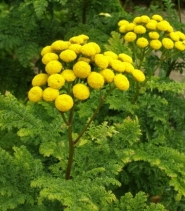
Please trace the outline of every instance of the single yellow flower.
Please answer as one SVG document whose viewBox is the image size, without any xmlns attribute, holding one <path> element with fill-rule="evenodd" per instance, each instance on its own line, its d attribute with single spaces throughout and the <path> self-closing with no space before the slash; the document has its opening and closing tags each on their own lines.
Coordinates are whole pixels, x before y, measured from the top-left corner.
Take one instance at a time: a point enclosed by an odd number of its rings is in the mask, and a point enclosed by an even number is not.
<svg viewBox="0 0 185 211">
<path fill-rule="evenodd" d="M 51 47 L 52 46 L 45 46 L 41 51 L 41 56 L 43 56 L 47 53 L 52 53 L 53 51 Z"/>
<path fill-rule="evenodd" d="M 133 63 L 132 57 L 124 53 L 120 53 L 118 56 L 118 58 L 125 62 L 132 63 Z"/>
<path fill-rule="evenodd" d="M 124 37 L 124 39 L 128 42 L 133 42 L 137 37 L 136 33 L 132 32 L 127 32 Z"/>
<path fill-rule="evenodd" d="M 79 44 L 71 44 L 68 49 L 73 50 L 76 54 L 80 54 L 81 52 L 81 47 L 83 47 Z"/>
<path fill-rule="evenodd" d="M 150 21 L 150 17 L 146 15 L 142 15 L 140 18 L 140 22 L 143 23 L 148 23 Z"/>
<path fill-rule="evenodd" d="M 114 76 L 115 76 L 114 72 L 110 69 L 104 69 L 100 71 L 100 73 L 104 78 L 105 82 L 110 83 L 114 80 Z"/>
<path fill-rule="evenodd" d="M 59 90 L 58 89 L 54 89 L 50 87 L 47 87 L 43 92 L 43 99 L 48 102 L 54 101 L 59 95 Z"/>
<path fill-rule="evenodd" d="M 133 77 L 137 80 L 137 81 L 142 82 L 145 80 L 145 76 L 143 72 L 142 71 L 138 69 L 134 69 L 132 72 Z"/>
<path fill-rule="evenodd" d="M 77 83 L 79 84 L 74 85 L 72 89 L 74 97 L 80 100 L 85 100 L 89 98 L 90 94 L 89 88 L 84 84 Z"/>
<path fill-rule="evenodd" d="M 73 70 L 68 69 L 64 69 L 66 70 L 63 70 L 61 74 L 65 80 L 65 81 L 70 82 L 74 81 L 76 78 L 75 74 L 74 74 Z"/>
<path fill-rule="evenodd" d="M 43 91 L 39 86 L 35 86 L 31 88 L 28 93 L 28 99 L 33 102 L 37 102 L 41 100 L 42 99 L 42 95 Z"/>
<path fill-rule="evenodd" d="M 141 37 L 137 39 L 136 43 L 140 48 L 144 48 L 148 46 L 148 44 L 149 44 L 147 39 L 143 37 Z"/>
<path fill-rule="evenodd" d="M 181 51 L 184 51 L 185 49 L 185 43 L 181 41 L 177 41 L 176 43 L 175 41 L 175 48 Z"/>
<path fill-rule="evenodd" d="M 133 19 L 133 23 L 138 24 L 142 23 L 141 22 L 141 17 L 136 17 Z"/>
<path fill-rule="evenodd" d="M 173 41 L 179 41 L 180 39 L 179 33 L 177 32 L 171 32 L 170 31 L 169 36 Z"/>
<path fill-rule="evenodd" d="M 40 73 L 35 76 L 34 77 L 32 80 L 32 86 L 42 86 L 46 84 L 47 82 L 48 76 L 49 75 L 44 73 Z"/>
<path fill-rule="evenodd" d="M 126 20 L 121 20 L 118 22 L 118 26 L 120 26 L 129 24 L 130 23 Z"/>
<path fill-rule="evenodd" d="M 75 37 L 71 37 L 69 41 L 70 43 L 75 44 L 84 44 L 84 40 L 83 37 L 77 36 L 73 36 Z"/>
<path fill-rule="evenodd" d="M 59 57 L 58 56 L 56 53 L 48 53 L 44 54 L 44 56 L 42 58 L 42 63 L 46 65 L 47 63 L 54 60 L 58 60 Z"/>
<path fill-rule="evenodd" d="M 95 55 L 97 52 L 94 46 L 88 43 L 86 44 L 84 44 L 81 48 L 80 50 L 84 57 L 85 56 L 90 57 Z"/>
<path fill-rule="evenodd" d="M 93 42 L 89 42 L 88 44 L 93 46 L 95 48 L 96 52 L 96 54 L 99 54 L 101 52 L 101 48 L 100 47 L 97 43 Z"/>
<path fill-rule="evenodd" d="M 162 43 L 164 47 L 164 48 L 168 49 L 172 49 L 174 46 L 174 42 L 169 38 L 164 38 L 162 39 Z"/>
<path fill-rule="evenodd" d="M 136 25 L 135 23 L 131 23 L 127 24 L 125 28 L 127 32 L 128 31 L 133 31 Z"/>
<path fill-rule="evenodd" d="M 95 89 L 101 89 L 103 87 L 104 83 L 104 77 L 99 73 L 95 72 L 91 72 L 88 77 L 87 80 L 88 85 L 92 88 Z"/>
<path fill-rule="evenodd" d="M 146 28 L 150 30 L 156 30 L 157 26 L 157 21 L 153 20 L 151 20 L 146 24 Z"/>
<path fill-rule="evenodd" d="M 124 72 L 125 70 L 125 66 L 124 62 L 123 62 L 119 60 L 112 60 L 111 65 L 112 68 L 116 71 L 120 72 Z"/>
<path fill-rule="evenodd" d="M 59 89 L 65 84 L 65 80 L 61 74 L 53 74 L 49 76 L 47 82 L 48 80 L 48 86 L 55 89 Z"/>
<path fill-rule="evenodd" d="M 128 62 L 124 62 L 125 67 L 125 71 L 129 73 L 130 73 L 134 70 L 134 66 L 130 63 Z"/>
<path fill-rule="evenodd" d="M 62 63 L 58 62 L 60 61 L 54 60 L 49 62 L 48 62 L 46 66 L 45 67 L 45 71 L 49 74 L 54 74 L 59 73 L 62 69 L 63 68 Z"/>
<path fill-rule="evenodd" d="M 99 67 L 104 69 L 108 67 L 109 63 L 109 61 L 106 56 L 105 56 L 102 54 L 96 54 L 94 60 L 96 65 Z"/>
<path fill-rule="evenodd" d="M 78 62 L 74 64 L 73 68 L 74 74 L 77 76 L 75 77 L 83 78 L 87 78 L 89 75 L 91 71 L 91 67 L 87 62 L 83 61 L 78 61 Z"/>
<path fill-rule="evenodd" d="M 125 91 L 129 89 L 129 82 L 126 76 L 125 76 L 121 74 L 116 74 L 118 75 L 115 75 L 114 79 L 114 83 L 116 87 L 120 90 Z"/>
<path fill-rule="evenodd" d="M 68 47 L 69 47 L 71 43 L 68 41 L 58 40 L 54 42 L 51 44 L 51 46 L 52 50 L 57 51 L 62 51 L 66 49 L 68 49 Z"/>
<path fill-rule="evenodd" d="M 140 25 L 136 25 L 134 28 L 134 32 L 137 34 L 144 34 L 146 32 L 146 28 L 144 26 Z"/>
<path fill-rule="evenodd" d="M 151 40 L 152 39 L 157 39 L 155 40 L 159 39 L 160 36 L 158 32 L 152 31 L 153 32 L 149 32 L 148 34 Z"/>
<path fill-rule="evenodd" d="M 68 49 L 63 51 L 62 51 L 59 56 L 61 60 L 67 63 L 70 62 L 74 61 L 77 57 L 76 53 L 72 50 Z"/>
<path fill-rule="evenodd" d="M 150 43 L 150 47 L 155 50 L 157 50 L 161 48 L 162 46 L 162 45 L 161 41 L 157 40 L 151 40 Z"/>
<path fill-rule="evenodd" d="M 158 22 L 156 26 L 158 30 L 163 31 L 167 31 L 169 26 L 171 25 L 167 22 L 168 21 L 163 20 L 159 22 Z"/>
<path fill-rule="evenodd" d="M 113 58 L 114 59 L 118 59 L 118 55 L 112 51 L 106 51 L 103 53 L 105 56 L 109 56 Z"/>
<path fill-rule="evenodd" d="M 153 20 L 159 21 L 159 22 L 163 20 L 163 17 L 157 14 L 154 14 L 152 17 Z"/>
<path fill-rule="evenodd" d="M 62 112 L 66 112 L 70 110 L 73 106 L 74 102 L 71 96 L 66 94 L 62 94 L 58 96 L 55 100 L 55 106 L 58 110 Z"/>
<path fill-rule="evenodd" d="M 127 32 L 126 27 L 126 25 L 121 25 L 119 28 L 119 32 L 122 33 L 126 33 Z"/>
</svg>

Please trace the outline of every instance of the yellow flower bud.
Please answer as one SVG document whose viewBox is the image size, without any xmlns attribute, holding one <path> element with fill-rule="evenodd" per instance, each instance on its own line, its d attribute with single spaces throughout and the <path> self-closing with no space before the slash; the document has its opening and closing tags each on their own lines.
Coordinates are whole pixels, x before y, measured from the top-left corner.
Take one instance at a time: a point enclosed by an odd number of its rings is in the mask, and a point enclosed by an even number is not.
<svg viewBox="0 0 185 211">
<path fill-rule="evenodd" d="M 99 73 L 95 72 L 91 72 L 88 77 L 87 80 L 87 82 L 90 87 L 94 89 L 100 89 L 102 88 L 104 84 L 104 80 L 103 76 Z"/>
<path fill-rule="evenodd" d="M 43 91 L 39 86 L 35 86 L 31 88 L 28 93 L 28 99 L 33 102 L 37 102 L 41 100 L 42 99 L 42 95 Z"/>
<path fill-rule="evenodd" d="M 54 60 L 58 60 L 58 55 L 54 53 L 48 53 L 44 54 L 44 56 L 42 58 L 42 63 L 46 65 L 47 63 Z"/>
<path fill-rule="evenodd" d="M 55 100 L 55 106 L 59 111 L 66 112 L 70 110 L 73 106 L 74 102 L 71 96 L 66 94 L 62 94 L 58 96 Z"/>
<path fill-rule="evenodd" d="M 49 76 L 48 79 L 48 86 L 50 86 L 50 87 L 55 89 L 59 89 L 65 84 L 65 80 L 61 74 L 53 74 Z"/>
<path fill-rule="evenodd" d="M 48 102 L 54 101 L 59 95 L 59 90 L 58 89 L 54 89 L 50 87 L 47 87 L 43 92 L 43 99 Z"/>
<path fill-rule="evenodd" d="M 137 37 L 137 35 L 133 32 L 127 32 L 125 36 L 124 35 L 124 39 L 128 42 L 133 42 Z"/>
<path fill-rule="evenodd" d="M 64 69 L 66 70 L 62 71 L 61 75 L 62 75 L 65 80 L 65 81 L 70 82 L 74 81 L 76 78 L 75 74 L 74 74 L 73 70 L 68 69 Z"/>
<path fill-rule="evenodd" d="M 137 81 L 142 82 L 145 80 L 145 76 L 143 72 L 141 70 L 135 69 L 132 71 L 133 78 L 134 77 Z"/>
<path fill-rule="evenodd" d="M 47 53 L 52 53 L 53 51 L 51 47 L 52 46 L 46 46 L 42 49 L 41 54 L 41 56 L 43 56 Z"/>
<path fill-rule="evenodd" d="M 48 78 L 48 74 L 42 73 L 40 73 L 35 76 L 34 77 L 32 80 L 32 86 L 42 86 L 46 84 Z"/>
<path fill-rule="evenodd" d="M 54 60 L 49 62 L 48 62 L 46 66 L 45 67 L 45 71 L 49 74 L 54 74 L 59 73 L 62 69 L 63 68 L 62 63 L 58 62 L 60 61 Z"/>
<path fill-rule="evenodd" d="M 110 69 L 104 69 L 100 71 L 100 73 L 104 78 L 105 82 L 110 83 L 114 80 L 114 72 Z"/>
<path fill-rule="evenodd" d="M 174 47 L 174 43 L 171 39 L 167 38 L 163 38 L 162 41 L 162 45 L 163 43 L 164 48 L 168 49 L 172 49 Z"/>
<path fill-rule="evenodd" d="M 62 51 L 59 56 L 62 61 L 66 62 L 70 62 L 74 61 L 77 57 L 76 53 L 72 50 L 68 49 L 63 51 Z"/>
<path fill-rule="evenodd" d="M 162 43 L 158 40 L 151 40 L 150 43 L 150 47 L 155 50 L 157 50 L 161 48 L 162 47 Z"/>
<path fill-rule="evenodd" d="M 94 60 L 96 65 L 99 67 L 104 69 L 108 67 L 109 63 L 109 61 L 106 56 L 105 56 L 102 54 L 96 54 Z"/>
<path fill-rule="evenodd" d="M 121 74 L 116 74 L 118 75 L 115 75 L 114 79 L 114 83 L 116 87 L 120 90 L 125 91 L 129 89 L 129 82 L 126 76 L 125 76 Z"/>
<path fill-rule="evenodd" d="M 137 39 L 136 43 L 140 48 L 144 48 L 148 46 L 148 44 L 149 44 L 147 39 L 143 37 L 141 37 Z"/>
<path fill-rule="evenodd" d="M 58 40 L 54 42 L 51 44 L 51 46 L 52 50 L 57 51 L 62 51 L 66 49 L 68 49 L 68 47 L 69 47 L 71 43 L 68 41 Z"/>
<path fill-rule="evenodd" d="M 77 76 L 75 77 L 83 78 L 87 78 L 89 75 L 91 71 L 91 67 L 87 62 L 83 61 L 79 61 L 75 64 L 74 64 L 73 68 L 74 74 Z"/>
<path fill-rule="evenodd" d="M 81 83 L 74 85 L 72 90 L 73 92 L 74 97 L 80 100 L 85 100 L 89 98 L 90 94 L 89 88 L 84 84 L 79 84 Z"/>
</svg>

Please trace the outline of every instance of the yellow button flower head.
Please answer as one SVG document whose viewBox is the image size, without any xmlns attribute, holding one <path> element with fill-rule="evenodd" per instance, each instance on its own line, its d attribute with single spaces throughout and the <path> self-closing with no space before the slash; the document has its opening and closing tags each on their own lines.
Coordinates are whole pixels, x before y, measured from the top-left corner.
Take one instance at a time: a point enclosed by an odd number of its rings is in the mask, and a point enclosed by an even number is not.
<svg viewBox="0 0 185 211">
<path fill-rule="evenodd" d="M 41 51 L 41 56 L 44 56 L 46 53 L 50 53 L 54 51 L 52 49 L 51 46 L 45 46 Z"/>
<path fill-rule="evenodd" d="M 144 26 L 140 25 L 136 25 L 134 29 L 134 32 L 137 34 L 144 34 L 146 32 L 146 28 Z"/>
<path fill-rule="evenodd" d="M 66 112 L 70 110 L 73 106 L 74 103 L 72 97 L 70 95 L 64 94 L 62 94 L 58 96 L 55 100 L 55 106 L 59 111 Z"/>
<path fill-rule="evenodd" d="M 141 22 L 141 17 L 135 17 L 133 21 L 133 23 L 138 24 L 142 23 Z"/>
<path fill-rule="evenodd" d="M 68 47 L 69 47 L 71 43 L 68 41 L 58 40 L 54 42 L 51 44 L 51 46 L 52 50 L 57 51 L 62 51 L 66 49 L 68 49 Z"/>
<path fill-rule="evenodd" d="M 148 44 L 149 44 L 147 39 L 143 37 L 141 37 L 137 39 L 136 44 L 141 48 L 146 48 L 144 47 L 148 46 Z"/>
<path fill-rule="evenodd" d="M 148 23 L 150 21 L 150 17 L 146 15 L 142 15 L 140 18 L 141 23 Z"/>
<path fill-rule="evenodd" d="M 145 76 L 143 72 L 141 70 L 135 69 L 132 71 L 133 78 L 134 77 L 137 81 L 142 82 L 145 80 Z"/>
<path fill-rule="evenodd" d="M 75 64 L 74 64 L 73 68 L 74 74 L 77 76 L 75 77 L 83 78 L 87 78 L 89 75 L 91 71 L 91 67 L 87 62 L 83 61 L 79 61 Z"/>
<path fill-rule="evenodd" d="M 170 32 L 169 33 L 174 31 L 173 27 L 170 25 L 168 25 L 166 32 Z"/>
<path fill-rule="evenodd" d="M 119 32 L 122 33 L 126 33 L 127 32 L 126 27 L 126 25 L 121 25 L 119 28 Z"/>
<path fill-rule="evenodd" d="M 73 44 L 84 44 L 84 41 L 82 37 L 78 36 L 73 36 L 75 37 L 70 38 L 69 42 Z"/>
<path fill-rule="evenodd" d="M 116 74 L 118 75 L 115 75 L 114 79 L 114 83 L 116 87 L 120 90 L 125 91 L 129 89 L 129 82 L 126 76 L 125 76 L 121 74 Z"/>
<path fill-rule="evenodd" d="M 151 40 L 152 39 L 157 39 L 155 40 L 159 39 L 160 36 L 158 32 L 152 31 L 154 32 L 149 32 L 148 34 Z"/>
<path fill-rule="evenodd" d="M 89 88 L 84 84 L 79 83 L 79 84 L 74 85 L 72 90 L 73 92 L 74 97 L 80 100 L 85 100 L 89 98 L 90 94 Z"/>
<path fill-rule="evenodd" d="M 160 21 L 162 22 L 158 22 L 156 26 L 158 30 L 163 31 L 167 31 L 169 26 L 171 25 L 166 21 L 164 20 Z"/>
<path fill-rule="evenodd" d="M 81 53 L 81 47 L 83 47 L 79 44 L 71 44 L 68 49 L 72 50 L 77 54 Z"/>
<path fill-rule="evenodd" d="M 125 26 L 126 31 L 131 31 L 135 28 L 136 24 L 134 23 L 130 23 L 126 25 L 126 28 Z"/>
<path fill-rule="evenodd" d="M 162 43 L 164 47 L 164 48 L 168 49 L 172 49 L 174 46 L 174 42 L 169 38 L 164 38 L 162 39 Z"/>
<path fill-rule="evenodd" d="M 59 89 L 65 84 L 65 80 L 61 74 L 53 74 L 49 76 L 48 79 L 48 86 L 50 86 L 50 87 L 55 89 Z"/>
<path fill-rule="evenodd" d="M 161 41 L 157 40 L 151 40 L 150 43 L 150 47 L 155 50 L 157 50 L 161 48 L 162 46 L 162 45 Z"/>
<path fill-rule="evenodd" d="M 179 37 L 181 40 L 185 40 L 185 34 L 180 31 L 175 32 L 178 33 Z"/>
<path fill-rule="evenodd" d="M 126 20 L 121 20 L 118 22 L 118 26 L 120 26 L 129 24 L 130 23 Z"/>
<path fill-rule="evenodd" d="M 175 43 L 175 48 L 181 51 L 184 51 L 185 49 L 185 43 L 181 42 L 183 41 L 178 41 L 176 42 Z"/>
<path fill-rule="evenodd" d="M 124 72 L 125 70 L 125 66 L 124 62 L 123 62 L 119 60 L 112 60 L 111 65 L 114 70 L 120 72 Z"/>
<path fill-rule="evenodd" d="M 104 69 L 108 67 L 109 63 L 109 61 L 106 56 L 105 56 L 102 54 L 96 54 L 94 60 L 96 65 L 99 67 Z"/>
<path fill-rule="evenodd" d="M 133 42 L 137 37 L 137 35 L 133 32 L 127 32 L 124 37 L 124 39 L 128 42 Z"/>
<path fill-rule="evenodd" d="M 48 78 L 48 74 L 42 73 L 40 73 L 35 76 L 34 77 L 32 80 L 32 86 L 42 86 L 46 84 Z"/>
<path fill-rule="evenodd" d="M 63 51 L 62 51 L 59 56 L 62 61 L 66 62 L 70 62 L 74 61 L 77 57 L 76 53 L 72 50 L 68 49 Z"/>
<path fill-rule="evenodd" d="M 89 57 L 94 56 L 97 52 L 94 46 L 88 43 L 86 44 L 85 44 L 81 47 L 80 51 L 81 49 L 81 53 L 85 56 Z"/>
<path fill-rule="evenodd" d="M 104 78 L 105 82 L 110 83 L 114 80 L 114 76 L 115 76 L 114 72 L 110 69 L 104 69 L 100 71 L 100 73 Z"/>
<path fill-rule="evenodd" d="M 160 22 L 161 21 L 163 20 L 162 16 L 161 16 L 157 14 L 156 14 L 152 16 L 152 19 Z"/>
<path fill-rule="evenodd" d="M 128 62 L 124 62 L 125 66 L 125 71 L 129 73 L 130 73 L 134 70 L 134 66 Z"/>
<path fill-rule="evenodd" d="M 146 24 L 146 28 L 150 30 L 156 30 L 157 26 L 157 21 L 153 20 L 151 20 Z"/>
<path fill-rule="evenodd" d="M 179 41 L 180 39 L 179 33 L 175 32 L 171 32 L 170 31 L 169 36 L 173 41 Z"/>
<path fill-rule="evenodd" d="M 42 63 L 46 65 L 47 63 L 54 60 L 58 60 L 58 55 L 54 53 L 48 53 L 44 54 L 44 56 L 42 58 Z"/>
<path fill-rule="evenodd" d="M 50 87 L 47 87 L 43 92 L 43 99 L 48 102 L 54 101 L 59 95 L 59 90 L 58 89 L 54 89 Z"/>
<path fill-rule="evenodd" d="M 105 51 L 104 54 L 105 56 L 109 56 L 113 58 L 114 59 L 118 59 L 118 55 L 112 51 Z"/>
<path fill-rule="evenodd" d="M 53 74 L 58 73 L 62 70 L 63 66 L 62 65 L 59 61 L 55 60 L 48 62 L 46 66 L 45 67 L 45 71 L 49 74 Z"/>
<path fill-rule="evenodd" d="M 133 63 L 132 57 L 124 53 L 120 53 L 118 56 L 118 58 L 125 62 L 132 63 Z"/>
<path fill-rule="evenodd" d="M 100 47 L 97 43 L 93 42 L 89 42 L 88 44 L 93 46 L 95 49 L 97 54 L 101 52 L 101 48 Z"/>
<path fill-rule="evenodd" d="M 104 84 L 104 80 L 103 76 L 99 73 L 95 72 L 91 72 L 88 77 L 87 80 L 87 82 L 90 87 L 94 89 L 100 89 L 102 88 Z"/>
<path fill-rule="evenodd" d="M 62 75 L 65 80 L 65 81 L 70 82 L 74 81 L 76 78 L 75 74 L 74 74 L 73 70 L 68 69 L 64 69 L 66 70 L 62 71 L 61 75 Z"/>
<path fill-rule="evenodd" d="M 43 91 L 39 86 L 35 86 L 31 88 L 28 93 L 28 99 L 33 102 L 37 102 L 41 100 L 42 99 L 42 95 Z"/>
</svg>

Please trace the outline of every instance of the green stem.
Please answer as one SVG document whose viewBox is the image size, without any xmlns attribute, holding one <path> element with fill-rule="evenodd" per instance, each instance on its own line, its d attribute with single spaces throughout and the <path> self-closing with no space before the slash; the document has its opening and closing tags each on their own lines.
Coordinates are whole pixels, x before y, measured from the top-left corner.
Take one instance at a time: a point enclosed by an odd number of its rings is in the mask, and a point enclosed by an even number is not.
<svg viewBox="0 0 185 211">
<path fill-rule="evenodd" d="M 74 145 L 78 142 L 85 132 L 89 126 L 96 116 L 105 100 L 106 100 L 107 96 L 115 89 L 113 88 L 111 88 L 104 97 L 104 98 L 100 95 L 99 105 L 97 107 L 95 111 L 85 126 L 77 138 L 73 141 L 73 145 Z"/>
<path fill-rule="evenodd" d="M 74 148 L 72 136 L 72 124 L 74 112 L 74 105 L 70 112 L 68 124 L 68 138 L 69 150 L 69 154 L 67 167 L 66 172 L 66 177 L 65 175 L 66 180 L 69 180 L 70 178 L 72 166 L 74 154 Z"/>
<path fill-rule="evenodd" d="M 178 0 L 178 11 L 179 19 L 180 23 L 182 23 L 181 12 L 180 0 Z"/>
</svg>

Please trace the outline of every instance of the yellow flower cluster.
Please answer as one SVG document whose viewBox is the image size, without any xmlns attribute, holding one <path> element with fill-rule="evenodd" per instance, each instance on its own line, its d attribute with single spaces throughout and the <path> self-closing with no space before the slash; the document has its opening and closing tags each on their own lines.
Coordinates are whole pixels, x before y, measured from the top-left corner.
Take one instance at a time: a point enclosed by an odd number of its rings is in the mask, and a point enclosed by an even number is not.
<svg viewBox="0 0 185 211">
<path fill-rule="evenodd" d="M 132 58 L 128 55 L 124 53 L 117 54 L 111 51 L 106 51 L 102 53 L 99 45 L 94 42 L 88 42 L 89 36 L 82 34 L 81 35 L 75 36 L 66 41 L 62 40 L 58 40 L 45 47 L 41 50 L 42 62 L 45 66 L 45 72 L 37 74 L 32 80 L 32 88 L 29 90 L 28 95 L 29 100 L 33 102 L 37 102 L 42 100 L 53 103 L 58 110 L 65 113 L 71 109 L 77 100 L 83 101 L 88 99 L 90 96 L 90 92 L 94 89 L 101 89 L 105 86 L 110 86 L 124 91 L 129 89 L 130 84 L 126 74 L 132 74 L 133 78 L 139 82 L 145 81 L 145 76 L 142 71 L 134 68 Z M 132 24 L 127 28 L 132 29 L 136 24 Z"/>
<path fill-rule="evenodd" d="M 162 48 L 170 50 L 171 49 L 176 49 L 180 51 L 184 51 L 185 49 L 185 34 L 180 31 L 175 31 L 168 21 L 164 20 L 165 19 L 161 16 L 157 14 L 154 15 L 150 17 L 146 15 L 139 16 L 134 18 L 132 22 L 128 22 L 127 20 L 120 20 L 118 23 L 119 28 L 119 32 L 123 34 L 124 36 L 124 40 L 129 43 L 130 42 L 135 42 L 138 47 L 143 48 L 150 48 L 154 50 L 158 50 Z"/>
</svg>

